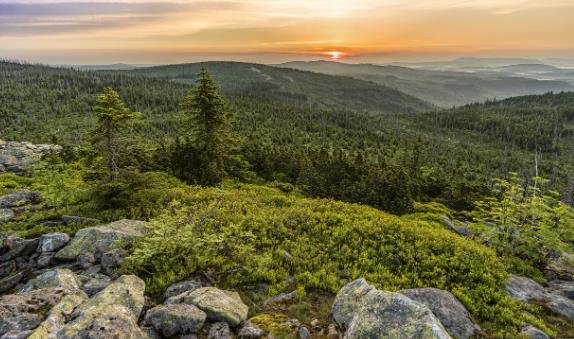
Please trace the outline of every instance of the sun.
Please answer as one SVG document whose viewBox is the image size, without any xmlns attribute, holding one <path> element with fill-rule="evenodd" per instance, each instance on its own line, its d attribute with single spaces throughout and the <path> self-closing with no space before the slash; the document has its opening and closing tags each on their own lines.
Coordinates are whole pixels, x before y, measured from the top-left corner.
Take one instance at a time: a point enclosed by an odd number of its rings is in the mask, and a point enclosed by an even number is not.
<svg viewBox="0 0 574 339">
<path fill-rule="evenodd" d="M 343 56 L 344 55 L 343 52 L 337 51 L 330 51 L 325 53 L 328 57 L 329 55 L 329 59 L 333 61 L 337 61 L 341 59 Z"/>
</svg>

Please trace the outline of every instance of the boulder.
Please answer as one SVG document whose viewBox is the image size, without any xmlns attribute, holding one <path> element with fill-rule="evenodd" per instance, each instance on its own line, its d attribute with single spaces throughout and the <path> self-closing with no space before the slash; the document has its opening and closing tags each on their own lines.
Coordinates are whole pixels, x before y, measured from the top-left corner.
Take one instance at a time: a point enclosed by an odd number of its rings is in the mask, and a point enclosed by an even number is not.
<svg viewBox="0 0 574 339">
<path fill-rule="evenodd" d="M 208 334 L 207 339 L 232 339 L 233 337 L 230 328 L 228 324 L 224 322 L 216 322 L 218 323 L 213 323 L 210 327 Z"/>
<path fill-rule="evenodd" d="M 88 296 L 92 296 L 96 294 L 104 289 L 112 283 L 111 278 L 103 274 L 97 273 L 90 273 L 92 274 L 84 275 L 80 276 L 82 283 L 81 288 Z"/>
<path fill-rule="evenodd" d="M 15 274 L 8 276 L 4 278 L 0 279 L 0 293 L 3 293 L 8 291 L 15 287 L 25 276 L 25 273 L 22 271 Z"/>
<path fill-rule="evenodd" d="M 539 329 L 535 327 L 531 326 L 527 326 L 527 327 L 522 328 L 520 333 L 521 337 L 521 338 L 528 339 L 550 339 L 550 337 L 545 333 Z"/>
<path fill-rule="evenodd" d="M 144 221 L 126 220 L 121 220 L 105 225 L 85 228 L 78 231 L 72 240 L 62 249 L 56 254 L 55 258 L 61 260 L 75 260 L 82 253 L 92 253 L 97 254 L 97 250 L 96 243 L 103 240 L 110 243 L 115 244 L 121 241 L 130 241 L 137 237 L 143 236 L 147 229 L 147 225 Z"/>
<path fill-rule="evenodd" d="M 263 330 L 253 323 L 249 321 L 246 321 L 238 333 L 238 338 L 241 339 L 256 339 L 265 337 L 267 333 Z"/>
<path fill-rule="evenodd" d="M 40 193 L 36 191 L 28 190 L 19 190 L 19 191 L 9 194 L 0 197 L 0 208 L 15 208 L 31 204 L 39 204 L 42 200 Z"/>
<path fill-rule="evenodd" d="M 88 252 L 83 252 L 78 255 L 76 259 L 78 265 L 83 268 L 86 269 L 94 265 L 97 261 L 95 256 L 94 253 Z"/>
<path fill-rule="evenodd" d="M 202 283 L 198 278 L 193 280 L 188 280 L 175 283 L 169 286 L 166 290 L 164 295 L 165 299 L 168 299 L 175 296 L 179 295 L 184 292 L 192 291 L 199 288 L 203 287 Z"/>
<path fill-rule="evenodd" d="M 119 267 L 120 267 L 127 254 L 124 250 L 120 248 L 116 248 L 109 251 L 101 255 L 101 266 L 104 272 L 110 276 L 114 275 L 114 270 Z"/>
<path fill-rule="evenodd" d="M 2 338 L 3 339 L 27 339 L 32 333 L 31 329 L 26 331 L 15 331 L 9 332 L 3 335 Z"/>
<path fill-rule="evenodd" d="M 561 253 L 559 257 L 553 260 L 549 263 L 545 269 L 545 275 L 548 280 L 557 280 L 574 281 L 574 255 L 566 253 Z"/>
<path fill-rule="evenodd" d="M 471 230 L 468 227 L 464 226 L 456 226 L 455 222 L 449 218 L 448 217 L 444 217 L 444 224 L 446 228 L 452 232 L 462 236 L 465 237 L 470 237 L 473 235 Z"/>
<path fill-rule="evenodd" d="M 79 295 L 71 294 L 66 296 L 53 308 L 49 312 L 47 317 L 30 335 L 29 339 L 42 339 L 47 338 L 51 335 L 55 334 L 66 322 L 71 315 L 75 308 L 85 301 L 86 297 Z"/>
<path fill-rule="evenodd" d="M 79 283 L 79 279 L 70 269 L 54 269 L 45 272 L 42 274 L 30 280 L 21 288 L 20 292 L 28 292 L 33 290 L 59 287 L 71 293 L 75 293 L 80 291 Z"/>
<path fill-rule="evenodd" d="M 574 300 L 574 281 L 553 281 L 549 283 L 549 287 L 551 292 L 560 294 L 572 300 Z"/>
<path fill-rule="evenodd" d="M 48 252 L 53 252 L 57 251 L 63 247 L 69 242 L 70 238 L 66 233 L 48 233 L 50 234 L 45 234 L 40 237 L 39 242 L 37 249 L 37 252 L 43 253 Z"/>
<path fill-rule="evenodd" d="M 146 322 L 152 325 L 155 330 L 167 337 L 198 332 L 202 328 L 207 316 L 206 314 L 195 306 L 186 304 L 172 304 L 170 305 L 159 305 L 149 310 L 146 314 L 145 318 Z"/>
<path fill-rule="evenodd" d="M 138 326 L 137 321 L 143 308 L 145 283 L 139 278 L 135 276 L 122 276 L 96 295 L 79 306 L 73 311 L 70 321 L 58 330 L 55 336 L 60 339 L 77 338 L 142 338 L 143 334 Z"/>
<path fill-rule="evenodd" d="M 152 327 L 146 326 L 142 327 L 140 327 L 140 331 L 141 331 L 143 335 L 143 339 L 160 339 L 162 338 L 160 334 Z"/>
<path fill-rule="evenodd" d="M 206 313 L 209 321 L 215 322 L 224 321 L 232 326 L 236 326 L 247 319 L 248 311 L 248 306 L 243 303 L 238 293 L 229 291 L 221 290 L 214 287 L 204 287 L 191 291 L 185 292 L 177 296 L 170 298 L 169 303 L 174 304 L 182 303 L 194 305 Z"/>
<path fill-rule="evenodd" d="M 559 293 L 549 291 L 534 281 L 526 277 L 511 276 L 506 283 L 506 290 L 508 294 L 516 300 L 525 301 L 530 301 L 535 300 L 540 301 L 550 310 L 571 320 L 574 320 L 574 301 Z"/>
<path fill-rule="evenodd" d="M 378 290 L 366 283 L 363 278 L 346 285 L 338 294 L 335 300 L 332 312 L 335 320 L 341 328 L 346 329 L 344 338 L 376 338 L 380 337 L 401 338 L 450 338 L 448 333 L 438 319 L 427 306 L 413 300 L 402 294 Z"/>
<path fill-rule="evenodd" d="M 31 330 L 37 327 L 44 319 L 43 311 L 51 308 L 58 304 L 62 298 L 66 295 L 66 291 L 60 288 L 53 288 L 49 289 L 42 289 L 24 293 L 5 295 L 0 297 L 0 337 L 9 332 L 21 332 Z"/>
<path fill-rule="evenodd" d="M 3 252 L 6 252 L 0 256 L 0 263 L 2 263 L 22 257 L 30 256 L 35 252 L 37 247 L 39 243 L 39 239 L 23 239 L 11 237 L 8 237 L 3 248 Z"/>
<path fill-rule="evenodd" d="M 36 260 L 37 267 L 41 269 L 49 266 L 52 264 L 55 253 L 51 252 L 45 252 L 39 254 Z"/>
<path fill-rule="evenodd" d="M 35 145 L 28 142 L 24 142 L 6 141 L 0 140 L 0 172 L 10 172 L 19 174 L 31 165 L 39 161 L 45 155 L 49 153 L 58 153 L 62 150 L 61 146 L 44 144 L 40 145 Z"/>
<path fill-rule="evenodd" d="M 513 298 L 517 300 L 523 301 L 536 300 L 542 300 L 546 295 L 546 290 L 542 286 L 531 279 L 525 277 L 512 275 L 508 279 L 505 286 L 506 292 Z"/>
<path fill-rule="evenodd" d="M 365 279 L 360 278 L 344 286 L 338 293 L 332 307 L 332 317 L 339 327 L 344 328 L 348 327 L 356 312 L 359 308 L 363 300 L 364 296 L 375 289 L 375 287 L 368 284 Z"/>
<path fill-rule="evenodd" d="M 454 295 L 447 291 L 434 288 L 420 288 L 404 290 L 398 292 L 404 295 L 415 301 L 426 305 L 440 321 L 447 331 L 452 337 L 460 339 L 473 337 L 481 330 L 471 319 L 470 313 Z"/>
</svg>

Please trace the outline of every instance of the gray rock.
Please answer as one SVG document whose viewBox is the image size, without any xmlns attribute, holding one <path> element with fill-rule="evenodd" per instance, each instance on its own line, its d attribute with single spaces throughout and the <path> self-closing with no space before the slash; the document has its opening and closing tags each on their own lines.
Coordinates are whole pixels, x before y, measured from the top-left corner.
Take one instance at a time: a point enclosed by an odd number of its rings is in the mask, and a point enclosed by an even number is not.
<svg viewBox="0 0 574 339">
<path fill-rule="evenodd" d="M 69 244 L 62 249 L 56 254 L 56 258 L 62 260 L 74 260 L 82 253 L 96 253 L 96 244 L 98 241 L 105 240 L 116 244 L 122 241 L 130 241 L 137 237 L 141 237 L 147 230 L 147 225 L 144 221 L 125 220 L 121 220 L 109 224 L 95 227 L 90 227 L 79 230 Z"/>
<path fill-rule="evenodd" d="M 198 332 L 202 327 L 207 317 L 205 313 L 193 305 L 183 304 L 174 304 L 172 305 L 160 305 L 153 308 L 146 313 L 145 320 L 154 327 L 155 330 L 167 337 L 178 335 Z"/>
<path fill-rule="evenodd" d="M 334 318 L 340 326 L 346 330 L 344 338 L 377 338 L 381 337 L 400 338 L 451 338 L 440 322 L 428 307 L 409 298 L 402 294 L 377 290 L 373 287 L 368 285 L 362 278 L 349 284 L 342 289 L 337 296 L 332 310 Z"/>
<path fill-rule="evenodd" d="M 141 331 L 143 335 L 143 339 L 160 339 L 162 338 L 158 332 L 152 327 L 146 327 L 148 326 L 144 327 L 140 327 L 140 331 Z"/>
<path fill-rule="evenodd" d="M 120 267 L 125 258 L 127 254 L 124 250 L 120 248 L 116 248 L 109 251 L 103 254 L 101 258 L 101 266 L 104 272 L 109 275 L 114 275 L 114 270 L 119 267 Z"/>
<path fill-rule="evenodd" d="M 513 298 L 517 300 L 523 301 L 536 300 L 542 300 L 546 295 L 546 290 L 542 286 L 531 279 L 525 277 L 513 275 L 509 277 L 505 286 L 506 292 Z"/>
<path fill-rule="evenodd" d="M 271 297 L 267 299 L 260 304 L 264 307 L 266 307 L 275 304 L 279 304 L 292 302 L 296 300 L 297 296 L 297 291 L 293 291 L 289 293 L 282 293 Z"/>
<path fill-rule="evenodd" d="M 26 190 L 21 190 L 16 192 L 6 195 L 0 197 L 0 208 L 12 208 L 19 207 L 30 204 L 39 204 L 42 200 L 40 193 L 36 191 Z"/>
<path fill-rule="evenodd" d="M 24 278 L 25 274 L 23 271 L 17 273 L 7 277 L 0 279 L 0 293 L 3 293 L 8 291 L 12 289 Z"/>
<path fill-rule="evenodd" d="M 528 301 L 537 300 L 541 302 L 550 310 L 571 320 L 574 320 L 574 301 L 569 299 L 561 294 L 548 291 L 543 287 L 531 279 L 525 277 L 511 276 L 506 283 L 506 290 L 509 295 L 515 299 L 522 301 Z"/>
<path fill-rule="evenodd" d="M 421 288 L 417 289 L 402 290 L 398 293 L 405 295 L 415 301 L 426 305 L 440 321 L 450 335 L 460 339 L 474 337 L 480 329 L 471 319 L 470 313 L 454 295 L 447 291 L 434 288 Z"/>
<path fill-rule="evenodd" d="M 94 254 L 90 252 L 82 252 L 84 253 L 80 253 L 77 257 L 77 262 L 79 266 L 85 269 L 86 269 L 92 266 L 97 262 L 96 258 Z"/>
<path fill-rule="evenodd" d="M 238 334 L 238 338 L 241 339 L 254 339 L 263 338 L 266 334 L 266 332 L 261 329 L 256 325 L 251 322 L 247 321 L 239 331 Z"/>
<path fill-rule="evenodd" d="M 31 165 L 39 161 L 45 155 L 49 153 L 57 153 L 61 152 L 62 148 L 56 145 L 36 145 L 26 142 L 4 141 L 0 139 L 0 172 L 10 172 L 19 174 Z"/>
<path fill-rule="evenodd" d="M 3 335 L 2 338 L 3 339 L 24 339 L 29 338 L 29 337 L 32 333 L 31 329 L 27 331 L 15 331 L 9 332 Z"/>
<path fill-rule="evenodd" d="M 17 294 L 5 295 L 0 297 L 0 336 L 13 331 L 20 332 L 30 330 L 36 328 L 43 320 L 42 310 L 50 309 L 59 303 L 61 299 L 65 296 L 66 291 L 62 289 L 47 289 L 35 290 L 30 292 Z"/>
<path fill-rule="evenodd" d="M 449 218 L 448 217 L 444 217 L 444 224 L 447 229 L 451 231 L 464 237 L 470 237 L 473 235 L 471 230 L 468 227 L 464 226 L 456 226 L 454 222 Z"/>
<path fill-rule="evenodd" d="M 53 252 L 57 251 L 63 247 L 69 242 L 70 238 L 66 233 L 51 233 L 49 234 L 45 234 L 40 237 L 38 246 L 37 251 L 42 253 L 47 252 Z"/>
<path fill-rule="evenodd" d="M 165 299 L 176 296 L 184 292 L 192 291 L 199 288 L 203 287 L 202 283 L 198 278 L 193 280 L 188 280 L 175 283 L 169 286 L 166 290 L 164 295 Z"/>
<path fill-rule="evenodd" d="M 30 339 L 39 339 L 53 337 L 58 330 L 63 326 L 71 315 L 75 308 L 86 300 L 85 296 L 71 294 L 62 298 L 60 302 L 50 310 L 47 317 L 33 332 L 30 337 Z"/>
<path fill-rule="evenodd" d="M 218 323 L 213 323 L 210 327 L 208 334 L 207 339 L 232 339 L 233 337 L 230 328 L 228 324 L 224 322 L 216 322 Z"/>
<path fill-rule="evenodd" d="M 367 283 L 365 279 L 360 278 L 344 286 L 338 293 L 332 307 L 332 314 L 333 318 L 339 327 L 343 328 L 347 328 L 363 301 L 364 296 L 375 289 L 375 288 Z"/>
<path fill-rule="evenodd" d="M 89 296 L 93 296 L 104 289 L 112 283 L 111 279 L 107 275 L 96 273 L 94 273 L 87 276 L 84 276 L 84 280 L 81 286 L 82 290 Z"/>
<path fill-rule="evenodd" d="M 80 291 L 79 280 L 77 276 L 69 269 L 53 269 L 46 272 L 27 282 L 24 287 L 21 288 L 20 292 L 28 292 L 33 290 L 59 287 L 71 293 L 75 293 Z"/>
<path fill-rule="evenodd" d="M 143 308 L 145 283 L 139 278 L 135 276 L 122 276 L 96 295 L 79 306 L 74 310 L 71 316 L 72 320 L 58 330 L 55 336 L 59 339 L 84 338 L 127 338 L 132 339 L 142 338 L 143 334 L 138 326 L 137 321 Z"/>
<path fill-rule="evenodd" d="M 3 316 L 0 320 L 0 336 L 4 337 L 4 335 L 11 335 L 18 334 L 22 332 L 30 330 L 38 326 L 42 322 L 42 317 L 39 315 L 29 313 L 25 313 L 17 316 Z"/>
<path fill-rule="evenodd" d="M 239 295 L 235 292 L 221 290 L 214 287 L 204 287 L 191 291 L 185 292 L 175 297 L 170 298 L 169 303 L 174 304 L 182 303 L 194 305 L 206 313 L 209 321 L 215 322 L 224 321 L 232 326 L 236 326 L 247 319 L 248 312 L 248 308 L 242 301 Z"/>
<path fill-rule="evenodd" d="M 574 255 L 566 253 L 560 253 L 560 255 L 554 260 L 549 263 L 545 269 L 545 275 L 548 280 L 557 280 L 574 281 Z"/>
<path fill-rule="evenodd" d="M 13 219 L 14 219 L 15 215 L 14 211 L 12 209 L 4 208 L 0 208 L 0 221 L 9 221 Z"/>
<path fill-rule="evenodd" d="M 520 333 L 521 337 L 527 339 L 550 339 L 550 337 L 545 333 L 537 328 L 536 328 L 532 326 L 528 326 L 524 328 L 523 328 Z"/>
<path fill-rule="evenodd" d="M 45 268 L 51 265 L 53 261 L 52 260 L 55 254 L 54 252 L 42 252 L 44 253 L 40 253 L 36 261 L 38 268 Z"/>
<path fill-rule="evenodd" d="M 572 300 L 574 300 L 574 282 L 572 281 L 554 281 L 549 283 L 550 291 L 560 294 Z"/>
<path fill-rule="evenodd" d="M 298 331 L 298 335 L 299 339 L 309 339 L 311 338 L 311 334 L 309 330 L 306 327 L 302 326 L 304 327 L 300 327 Z"/>
<path fill-rule="evenodd" d="M 15 259 L 19 257 L 24 257 L 32 255 L 35 252 L 39 242 L 39 239 L 22 239 L 9 237 L 7 241 L 9 244 L 5 247 L 6 253 L 0 256 L 0 263 L 2 263 Z"/>
</svg>

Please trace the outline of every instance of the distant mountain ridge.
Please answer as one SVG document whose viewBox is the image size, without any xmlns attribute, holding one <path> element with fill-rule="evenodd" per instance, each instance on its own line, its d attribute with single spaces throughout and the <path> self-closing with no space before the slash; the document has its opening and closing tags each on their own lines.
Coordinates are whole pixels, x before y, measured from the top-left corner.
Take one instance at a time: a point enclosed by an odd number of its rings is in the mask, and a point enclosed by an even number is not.
<svg viewBox="0 0 574 339">
<path fill-rule="evenodd" d="M 196 63 L 169 65 L 134 69 L 126 71 L 127 74 L 141 76 L 187 84 L 192 84 L 203 67 L 207 69 L 214 77 L 224 93 L 236 95 L 253 95 L 291 104 L 330 109 L 349 109 L 357 111 L 384 112 L 412 112 L 432 109 L 432 105 L 416 97 L 386 86 L 369 81 L 334 75 L 330 75 L 258 64 L 237 62 L 203 62 Z"/>
<path fill-rule="evenodd" d="M 372 82 L 393 88 L 443 107 L 457 106 L 477 102 L 481 102 L 491 99 L 501 99 L 509 97 L 550 92 L 573 91 L 574 85 L 562 80 L 541 80 L 497 71 L 483 72 L 442 71 L 410 68 L 401 66 L 389 65 L 384 66 L 369 64 L 351 64 L 323 61 L 314 62 L 289 62 L 277 66 L 327 74 L 351 77 Z"/>
</svg>

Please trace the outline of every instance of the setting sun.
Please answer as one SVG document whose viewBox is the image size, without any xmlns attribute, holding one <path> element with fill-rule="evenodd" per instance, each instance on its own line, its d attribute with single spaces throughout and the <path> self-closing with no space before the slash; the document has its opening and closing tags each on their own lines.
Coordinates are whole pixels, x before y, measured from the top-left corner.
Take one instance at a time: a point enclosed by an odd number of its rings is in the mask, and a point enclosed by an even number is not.
<svg viewBox="0 0 574 339">
<path fill-rule="evenodd" d="M 341 59 L 343 57 L 343 53 L 338 51 L 330 51 L 325 54 L 330 57 L 328 58 L 333 61 L 337 61 Z"/>
</svg>

